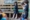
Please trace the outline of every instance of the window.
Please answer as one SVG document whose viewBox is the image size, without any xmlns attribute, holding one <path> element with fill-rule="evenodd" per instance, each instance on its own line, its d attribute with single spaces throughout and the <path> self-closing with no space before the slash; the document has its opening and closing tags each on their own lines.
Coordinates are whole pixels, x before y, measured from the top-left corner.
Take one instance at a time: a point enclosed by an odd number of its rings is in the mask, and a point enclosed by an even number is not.
<svg viewBox="0 0 30 20">
<path fill-rule="evenodd" d="M 18 0 L 4 0 L 5 2 L 3 3 L 8 4 L 10 4 L 11 2 L 11 4 L 15 2 L 16 1 Z"/>
</svg>

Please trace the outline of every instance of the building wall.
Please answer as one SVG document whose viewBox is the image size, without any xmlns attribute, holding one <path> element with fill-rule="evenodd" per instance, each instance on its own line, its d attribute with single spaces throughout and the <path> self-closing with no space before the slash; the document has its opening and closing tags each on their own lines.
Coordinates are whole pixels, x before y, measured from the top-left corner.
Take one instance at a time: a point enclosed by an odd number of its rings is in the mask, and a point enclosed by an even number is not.
<svg viewBox="0 0 30 20">
<path fill-rule="evenodd" d="M 2 8 L 10 8 L 10 11 L 4 11 L 4 10 L 8 10 L 7 9 L 3 9 L 3 13 L 4 12 L 7 13 L 9 13 L 10 18 L 11 17 L 11 13 L 14 13 L 12 9 L 13 7 L 14 9 L 14 4 L 4 4 L 4 0 L 0 0 L 0 10 Z M 18 8 L 22 8 L 21 5 L 21 0 L 16 1 L 18 2 Z M 9 6 L 4 6 L 6 5 L 11 5 Z"/>
<path fill-rule="evenodd" d="M 6 0 L 0 0 L 0 5 L 5 5 L 4 2 Z M 24 1 L 22 0 L 17 0 L 20 1 Z"/>
<path fill-rule="evenodd" d="M 11 6 L 15 4 L 4 4 L 4 0 L 0 0 L 1 4 L 0 2 L 0 8 L 11 8 L 11 11 L 13 7 L 14 9 L 14 6 Z M 22 0 L 18 1 L 20 0 L 16 1 L 18 2 L 18 8 L 22 8 L 21 5 L 20 1 Z M 5 5 L 11 5 L 9 6 L 3 6 Z M 6 12 L 6 11 L 5 10 L 5 12 Z"/>
<path fill-rule="evenodd" d="M 4 4 L 4 0 L 0 0 L 0 5 L 3 5 Z"/>
</svg>

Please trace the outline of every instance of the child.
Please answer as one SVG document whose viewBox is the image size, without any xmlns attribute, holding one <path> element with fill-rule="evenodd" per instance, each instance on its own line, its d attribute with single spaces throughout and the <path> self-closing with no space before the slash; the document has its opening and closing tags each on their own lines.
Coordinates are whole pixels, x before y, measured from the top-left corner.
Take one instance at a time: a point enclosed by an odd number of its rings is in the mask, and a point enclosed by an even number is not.
<svg viewBox="0 0 30 20">
<path fill-rule="evenodd" d="M 13 16 L 15 19 L 15 17 L 18 18 L 17 16 L 18 12 L 18 5 L 16 1 L 15 3 L 15 8 Z"/>
<path fill-rule="evenodd" d="M 8 16 L 4 13 L 2 13 L 3 18 L 1 19 L 4 20 L 8 20 L 7 17 Z"/>
</svg>

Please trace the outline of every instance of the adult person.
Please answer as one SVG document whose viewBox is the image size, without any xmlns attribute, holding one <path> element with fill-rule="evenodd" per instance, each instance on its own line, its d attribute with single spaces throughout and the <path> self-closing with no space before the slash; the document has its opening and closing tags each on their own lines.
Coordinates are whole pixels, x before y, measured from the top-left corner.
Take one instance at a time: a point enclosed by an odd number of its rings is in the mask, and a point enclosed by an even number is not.
<svg viewBox="0 0 30 20">
<path fill-rule="evenodd" d="M 0 9 L 0 20 L 2 19 L 2 11 Z"/>
<path fill-rule="evenodd" d="M 25 6 L 24 7 L 24 12 L 25 12 L 23 16 L 23 19 L 21 20 L 25 19 L 23 20 L 27 20 L 28 16 L 28 1 L 24 1 Z"/>
<path fill-rule="evenodd" d="M 24 16 L 25 12 L 24 14 L 25 5 L 23 1 L 22 4 L 23 5 L 21 5 L 23 9 L 23 12 L 21 16 L 21 20 L 24 20 Z"/>
<path fill-rule="evenodd" d="M 24 11 L 25 13 L 24 19 L 27 20 L 28 16 L 28 1 L 24 1 L 25 7 Z"/>
<path fill-rule="evenodd" d="M 25 9 L 24 7 L 24 12 L 25 12 L 23 16 L 24 20 L 27 20 L 28 16 L 28 1 L 26 1 L 28 0 L 24 1 L 25 7 L 24 5 Z"/>
<path fill-rule="evenodd" d="M 13 16 L 14 14 L 14 19 L 16 17 L 17 19 L 18 10 L 18 6 L 17 2 L 14 3 L 15 7 L 13 8 L 15 8 L 14 12 Z"/>
</svg>

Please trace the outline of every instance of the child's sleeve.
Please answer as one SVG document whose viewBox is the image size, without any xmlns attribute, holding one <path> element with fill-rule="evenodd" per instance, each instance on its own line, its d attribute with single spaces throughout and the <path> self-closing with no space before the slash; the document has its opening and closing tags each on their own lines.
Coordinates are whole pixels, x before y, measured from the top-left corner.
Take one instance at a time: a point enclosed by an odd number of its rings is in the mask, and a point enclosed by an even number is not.
<svg viewBox="0 0 30 20">
<path fill-rule="evenodd" d="M 6 20 L 6 18 L 2 18 L 2 20 Z"/>
</svg>

